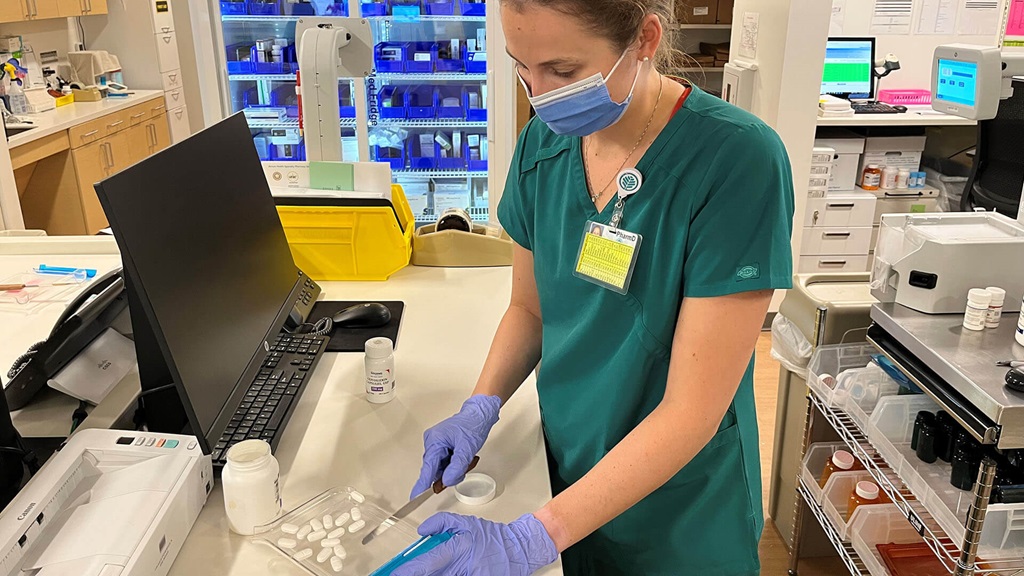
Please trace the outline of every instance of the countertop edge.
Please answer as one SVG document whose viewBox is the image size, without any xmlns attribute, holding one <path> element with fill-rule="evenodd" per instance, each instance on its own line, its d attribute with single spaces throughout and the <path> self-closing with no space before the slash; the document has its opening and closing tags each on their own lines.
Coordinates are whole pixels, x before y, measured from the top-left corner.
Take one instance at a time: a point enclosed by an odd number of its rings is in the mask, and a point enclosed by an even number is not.
<svg viewBox="0 0 1024 576">
<path fill-rule="evenodd" d="M 74 126 L 143 103 L 163 97 L 164 92 L 160 90 L 138 90 L 135 95 L 104 108 L 86 113 L 72 121 L 67 121 L 28 130 L 9 138 L 8 146 L 12 151 L 16 148 L 69 129 Z M 27 115 L 30 119 L 36 120 L 38 118 L 56 112 L 49 111 L 41 114 Z"/>
</svg>

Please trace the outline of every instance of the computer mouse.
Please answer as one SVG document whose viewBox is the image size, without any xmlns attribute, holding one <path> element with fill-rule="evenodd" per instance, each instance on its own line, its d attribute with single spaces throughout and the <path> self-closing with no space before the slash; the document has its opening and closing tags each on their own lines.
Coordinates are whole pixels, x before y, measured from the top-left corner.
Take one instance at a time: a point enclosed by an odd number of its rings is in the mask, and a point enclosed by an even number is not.
<svg viewBox="0 0 1024 576">
<path fill-rule="evenodd" d="M 349 307 L 335 314 L 332 319 L 336 327 L 345 328 L 373 328 L 383 326 L 389 323 L 392 317 L 391 312 L 385 305 L 378 303 L 366 303 Z"/>
<path fill-rule="evenodd" d="M 905 106 L 898 105 L 893 107 L 898 113 L 906 113 L 909 109 Z"/>
</svg>

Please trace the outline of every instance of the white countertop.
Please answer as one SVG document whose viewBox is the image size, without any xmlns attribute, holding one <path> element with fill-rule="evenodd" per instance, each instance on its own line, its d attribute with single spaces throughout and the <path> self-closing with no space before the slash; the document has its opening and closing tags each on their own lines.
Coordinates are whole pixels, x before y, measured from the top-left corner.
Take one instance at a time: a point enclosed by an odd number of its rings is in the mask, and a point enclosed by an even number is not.
<svg viewBox="0 0 1024 576">
<path fill-rule="evenodd" d="M 844 126 L 848 127 L 857 126 L 974 126 L 978 122 L 934 111 L 930 106 L 908 106 L 908 112 L 896 114 L 856 114 L 852 117 L 826 118 L 818 117 L 817 126 Z"/>
<path fill-rule="evenodd" d="M 454 413 L 470 394 L 486 356 L 493 335 L 507 305 L 511 289 L 511 268 L 455 269 L 407 267 L 385 283 L 324 283 L 324 300 L 402 300 L 406 305 L 396 351 L 397 397 L 386 405 L 372 405 L 365 400 L 362 354 L 325 354 L 295 409 L 276 452 L 282 471 L 282 495 L 286 509 L 292 509 L 332 486 L 353 486 L 385 509 L 394 510 L 406 502 L 421 465 L 423 430 Z M 450 490 L 426 502 L 408 518 L 416 526 L 440 509 L 507 522 L 541 507 L 551 496 L 535 383 L 532 377 L 503 409 L 500 419 L 482 453 L 478 471 L 491 475 L 499 482 L 498 497 L 489 504 L 474 508 L 458 503 Z M 202 574 L 237 575 L 306 576 L 304 571 L 269 548 L 228 532 L 222 494 L 217 485 L 171 570 L 171 576 Z M 112 238 L 81 237 L 0 241 L 0 274 L 32 267 L 49 258 L 57 264 L 111 268 L 119 261 Z M 55 306 L 33 317 L 0 319 L 0 369 L 48 331 L 63 307 Z M 30 423 L 28 408 L 15 415 L 19 428 Z M 561 575 L 560 563 L 539 572 L 543 576 Z M 60 429 L 70 424 L 70 410 L 56 422 Z M 112 245 L 116 253 L 105 255 Z"/>
<path fill-rule="evenodd" d="M 156 90 L 133 90 L 134 94 L 124 98 L 106 98 L 98 102 L 78 102 L 49 111 L 38 114 L 27 114 L 17 116 L 34 122 L 36 128 L 30 129 L 10 137 L 8 147 L 13 148 L 70 128 L 74 126 L 114 112 L 128 108 L 143 102 L 163 97 L 164 92 Z"/>
</svg>

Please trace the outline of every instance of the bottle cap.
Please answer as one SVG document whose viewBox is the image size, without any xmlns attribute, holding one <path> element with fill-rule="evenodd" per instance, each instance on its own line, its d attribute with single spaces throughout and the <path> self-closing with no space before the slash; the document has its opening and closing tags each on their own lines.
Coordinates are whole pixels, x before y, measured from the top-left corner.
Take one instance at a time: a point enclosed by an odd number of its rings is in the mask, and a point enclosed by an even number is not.
<svg viewBox="0 0 1024 576">
<path fill-rule="evenodd" d="M 879 169 L 881 167 L 877 164 L 869 164 L 867 167 L 868 169 L 875 170 Z"/>
<path fill-rule="evenodd" d="M 388 338 L 379 337 L 368 340 L 365 344 L 365 353 L 367 357 L 377 359 L 386 358 L 392 354 L 394 350 L 394 343 Z"/>
<path fill-rule="evenodd" d="M 843 470 L 850 470 L 854 465 L 855 461 L 853 455 L 846 451 L 842 450 L 837 450 L 832 457 L 832 461 L 834 465 Z"/>
<path fill-rule="evenodd" d="M 969 302 L 977 305 L 980 307 L 988 307 L 992 300 L 992 294 L 988 291 L 984 289 L 970 289 L 968 297 Z"/>
<path fill-rule="evenodd" d="M 1000 306 L 1004 303 L 1005 299 L 1006 291 L 1000 288 L 996 287 L 989 287 L 985 289 L 991 294 L 991 301 L 990 305 Z"/>
<path fill-rule="evenodd" d="M 860 498 L 868 500 L 874 500 L 878 498 L 879 494 L 879 488 L 875 483 L 868 481 L 860 481 L 856 487 L 856 493 Z"/>
</svg>

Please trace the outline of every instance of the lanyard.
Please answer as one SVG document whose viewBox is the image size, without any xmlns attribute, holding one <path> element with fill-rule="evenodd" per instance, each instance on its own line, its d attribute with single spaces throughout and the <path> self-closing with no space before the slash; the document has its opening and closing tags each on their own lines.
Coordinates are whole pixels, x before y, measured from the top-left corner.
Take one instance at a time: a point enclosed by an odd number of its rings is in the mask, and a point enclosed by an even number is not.
<svg viewBox="0 0 1024 576">
<path fill-rule="evenodd" d="M 618 175 L 617 178 L 618 189 L 617 198 L 610 224 L 614 228 L 619 228 L 623 215 L 625 201 L 639 190 L 642 185 L 642 175 L 635 169 L 630 168 L 622 170 Z"/>
</svg>

